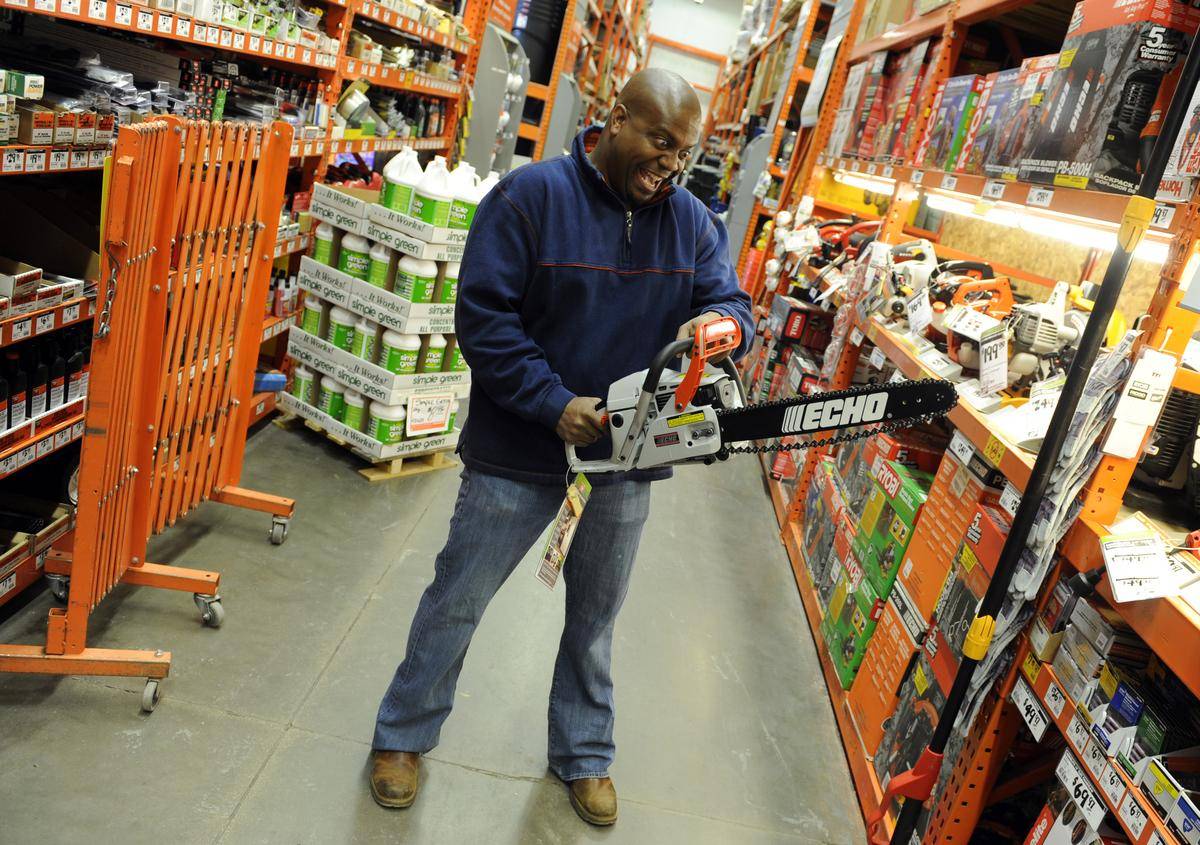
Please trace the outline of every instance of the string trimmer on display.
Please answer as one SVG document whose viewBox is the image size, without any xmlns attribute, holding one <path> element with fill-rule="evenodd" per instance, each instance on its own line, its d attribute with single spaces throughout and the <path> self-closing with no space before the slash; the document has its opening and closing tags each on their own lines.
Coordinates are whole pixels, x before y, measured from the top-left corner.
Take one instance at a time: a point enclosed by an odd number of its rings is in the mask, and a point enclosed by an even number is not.
<svg viewBox="0 0 1200 845">
<path fill-rule="evenodd" d="M 607 398 L 597 407 L 604 410 L 613 448 L 609 459 L 582 460 L 571 445 L 566 446 L 571 472 L 615 472 L 694 462 L 709 464 L 733 454 L 800 449 L 849 441 L 921 423 L 948 414 L 958 399 L 953 385 L 941 380 L 898 381 L 748 405 L 736 370 L 727 355 L 740 345 L 740 325 L 732 318 L 718 318 L 699 327 L 694 338 L 676 341 L 662 348 L 647 370 L 631 374 L 611 384 Z M 685 374 L 666 369 L 670 362 L 683 355 L 691 356 Z M 793 442 L 761 445 L 733 445 L 786 436 Z"/>
</svg>

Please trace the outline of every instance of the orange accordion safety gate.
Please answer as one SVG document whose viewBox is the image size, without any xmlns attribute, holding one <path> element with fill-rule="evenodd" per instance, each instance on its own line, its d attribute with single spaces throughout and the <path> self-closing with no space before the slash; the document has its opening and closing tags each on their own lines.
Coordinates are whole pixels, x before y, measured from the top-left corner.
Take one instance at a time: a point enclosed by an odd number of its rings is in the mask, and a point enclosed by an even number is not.
<svg viewBox="0 0 1200 845">
<path fill-rule="evenodd" d="M 86 647 L 90 611 L 120 582 L 191 592 L 206 624 L 218 628 L 223 618 L 216 573 L 145 562 L 147 539 L 209 498 L 273 514 L 272 542 L 283 542 L 294 501 L 238 488 L 261 325 L 291 143 L 292 127 L 280 122 L 267 127 L 187 121 L 169 117 L 121 128 L 111 164 L 89 391 L 79 473 L 79 501 L 71 548 L 56 549 L 46 560 L 45 572 L 67 607 L 50 609 L 46 645 L 0 645 L 0 671 L 147 677 L 141 706 L 148 712 L 158 703 L 158 681 L 169 673 L 170 653 L 160 650 L 112 650 Z"/>
</svg>

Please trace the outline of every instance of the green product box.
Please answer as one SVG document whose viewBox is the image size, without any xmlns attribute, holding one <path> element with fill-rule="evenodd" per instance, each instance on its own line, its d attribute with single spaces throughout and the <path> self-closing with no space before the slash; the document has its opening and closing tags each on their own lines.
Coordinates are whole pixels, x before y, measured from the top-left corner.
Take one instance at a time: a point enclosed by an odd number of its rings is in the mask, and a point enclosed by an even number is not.
<svg viewBox="0 0 1200 845">
<path fill-rule="evenodd" d="M 886 599 L 890 593 L 917 520 L 927 497 L 933 478 L 931 474 L 907 467 L 895 461 L 877 460 L 871 468 L 872 483 L 859 520 L 856 550 L 866 576 L 879 597 Z"/>
<path fill-rule="evenodd" d="M 830 657 L 843 688 L 849 689 L 862 662 L 867 644 L 875 630 L 884 602 L 851 553 L 844 561 L 820 628 Z"/>
</svg>

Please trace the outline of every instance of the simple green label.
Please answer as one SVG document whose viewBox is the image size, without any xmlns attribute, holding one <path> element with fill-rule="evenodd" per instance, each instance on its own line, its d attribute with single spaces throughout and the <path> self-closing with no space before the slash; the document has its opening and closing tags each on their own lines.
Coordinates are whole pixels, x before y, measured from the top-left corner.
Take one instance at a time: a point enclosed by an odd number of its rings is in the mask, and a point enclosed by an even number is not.
<svg viewBox="0 0 1200 845">
<path fill-rule="evenodd" d="M 371 434 L 378 442 L 388 445 L 401 442 L 404 438 L 405 424 L 403 420 L 395 421 L 385 420 L 371 417 Z"/>
<path fill-rule="evenodd" d="M 455 348 L 450 352 L 449 365 L 446 369 L 450 372 L 457 372 L 466 370 L 467 366 L 459 347 L 455 346 Z"/>
<path fill-rule="evenodd" d="M 349 352 L 357 357 L 367 361 L 373 361 L 375 352 L 375 337 L 373 333 L 355 331 Z"/>
<path fill-rule="evenodd" d="M 295 376 L 293 382 L 292 391 L 292 395 L 306 404 L 312 405 L 313 401 L 313 378 L 303 378 L 299 376 Z"/>
<path fill-rule="evenodd" d="M 329 416 L 340 421 L 345 409 L 344 396 L 340 393 L 321 389 L 318 408 Z"/>
<path fill-rule="evenodd" d="M 367 280 L 369 284 L 382 289 L 386 289 L 389 265 L 388 261 L 369 260 Z"/>
<path fill-rule="evenodd" d="M 422 372 L 428 373 L 441 371 L 445 352 L 444 348 L 429 348 L 425 353 Z"/>
<path fill-rule="evenodd" d="M 405 214 L 409 214 L 413 193 L 412 186 L 392 183 L 385 183 L 383 198 L 383 205 L 391 210 Z"/>
<path fill-rule="evenodd" d="M 343 248 L 339 257 L 338 269 L 360 280 L 367 280 L 369 261 L 368 253 L 354 251 Z"/>
<path fill-rule="evenodd" d="M 447 227 L 449 219 L 451 202 L 444 200 L 440 200 L 424 195 L 419 192 L 413 192 L 412 203 L 410 215 L 436 227 Z"/>
<path fill-rule="evenodd" d="M 443 303 L 452 303 L 456 302 L 458 279 L 447 277 L 443 280 L 438 302 Z"/>
<path fill-rule="evenodd" d="M 332 265 L 332 240 L 315 239 L 312 257 L 314 260 L 327 266 Z"/>
<path fill-rule="evenodd" d="M 455 430 L 457 411 L 452 411 L 448 418 L 448 423 L 447 432 L 452 432 Z"/>
<path fill-rule="evenodd" d="M 302 330 L 311 335 L 318 336 L 321 317 L 321 311 L 305 308 L 303 313 Z"/>
<path fill-rule="evenodd" d="M 449 212 L 448 224 L 451 229 L 468 230 L 472 224 L 477 204 L 461 200 L 454 200 L 451 204 Z"/>
<path fill-rule="evenodd" d="M 342 422 L 347 426 L 357 431 L 361 431 L 363 423 L 363 407 L 360 405 L 355 405 L 345 404 Z"/>
<path fill-rule="evenodd" d="M 389 372 L 399 375 L 407 375 L 416 373 L 419 356 L 419 351 L 386 346 L 386 344 L 383 348 L 383 365 Z"/>
<path fill-rule="evenodd" d="M 354 336 L 354 324 L 340 324 L 330 320 L 328 334 L 326 339 L 335 346 L 343 350 L 349 351 L 352 347 Z"/>
<path fill-rule="evenodd" d="M 419 276 L 399 269 L 396 278 L 395 293 L 403 298 L 415 303 L 428 303 L 432 301 L 433 292 L 436 282 L 436 278 L 431 276 Z"/>
</svg>

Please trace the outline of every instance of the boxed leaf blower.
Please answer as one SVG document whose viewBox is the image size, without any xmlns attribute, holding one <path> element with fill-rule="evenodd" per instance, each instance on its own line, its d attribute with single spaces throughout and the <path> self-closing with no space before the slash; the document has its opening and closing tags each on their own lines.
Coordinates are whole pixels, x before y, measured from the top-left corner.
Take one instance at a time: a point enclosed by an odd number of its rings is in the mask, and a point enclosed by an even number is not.
<svg viewBox="0 0 1200 845">
<path fill-rule="evenodd" d="M 1133 193 L 1175 85 L 1177 67 L 1181 65 L 1200 20 L 1200 11 L 1176 0 L 1084 0 L 1076 5 L 1061 51 L 1059 65 L 1051 77 L 1044 108 L 1021 160 L 1020 179 L 1074 188 L 1093 188 L 1119 193 Z"/>
</svg>

